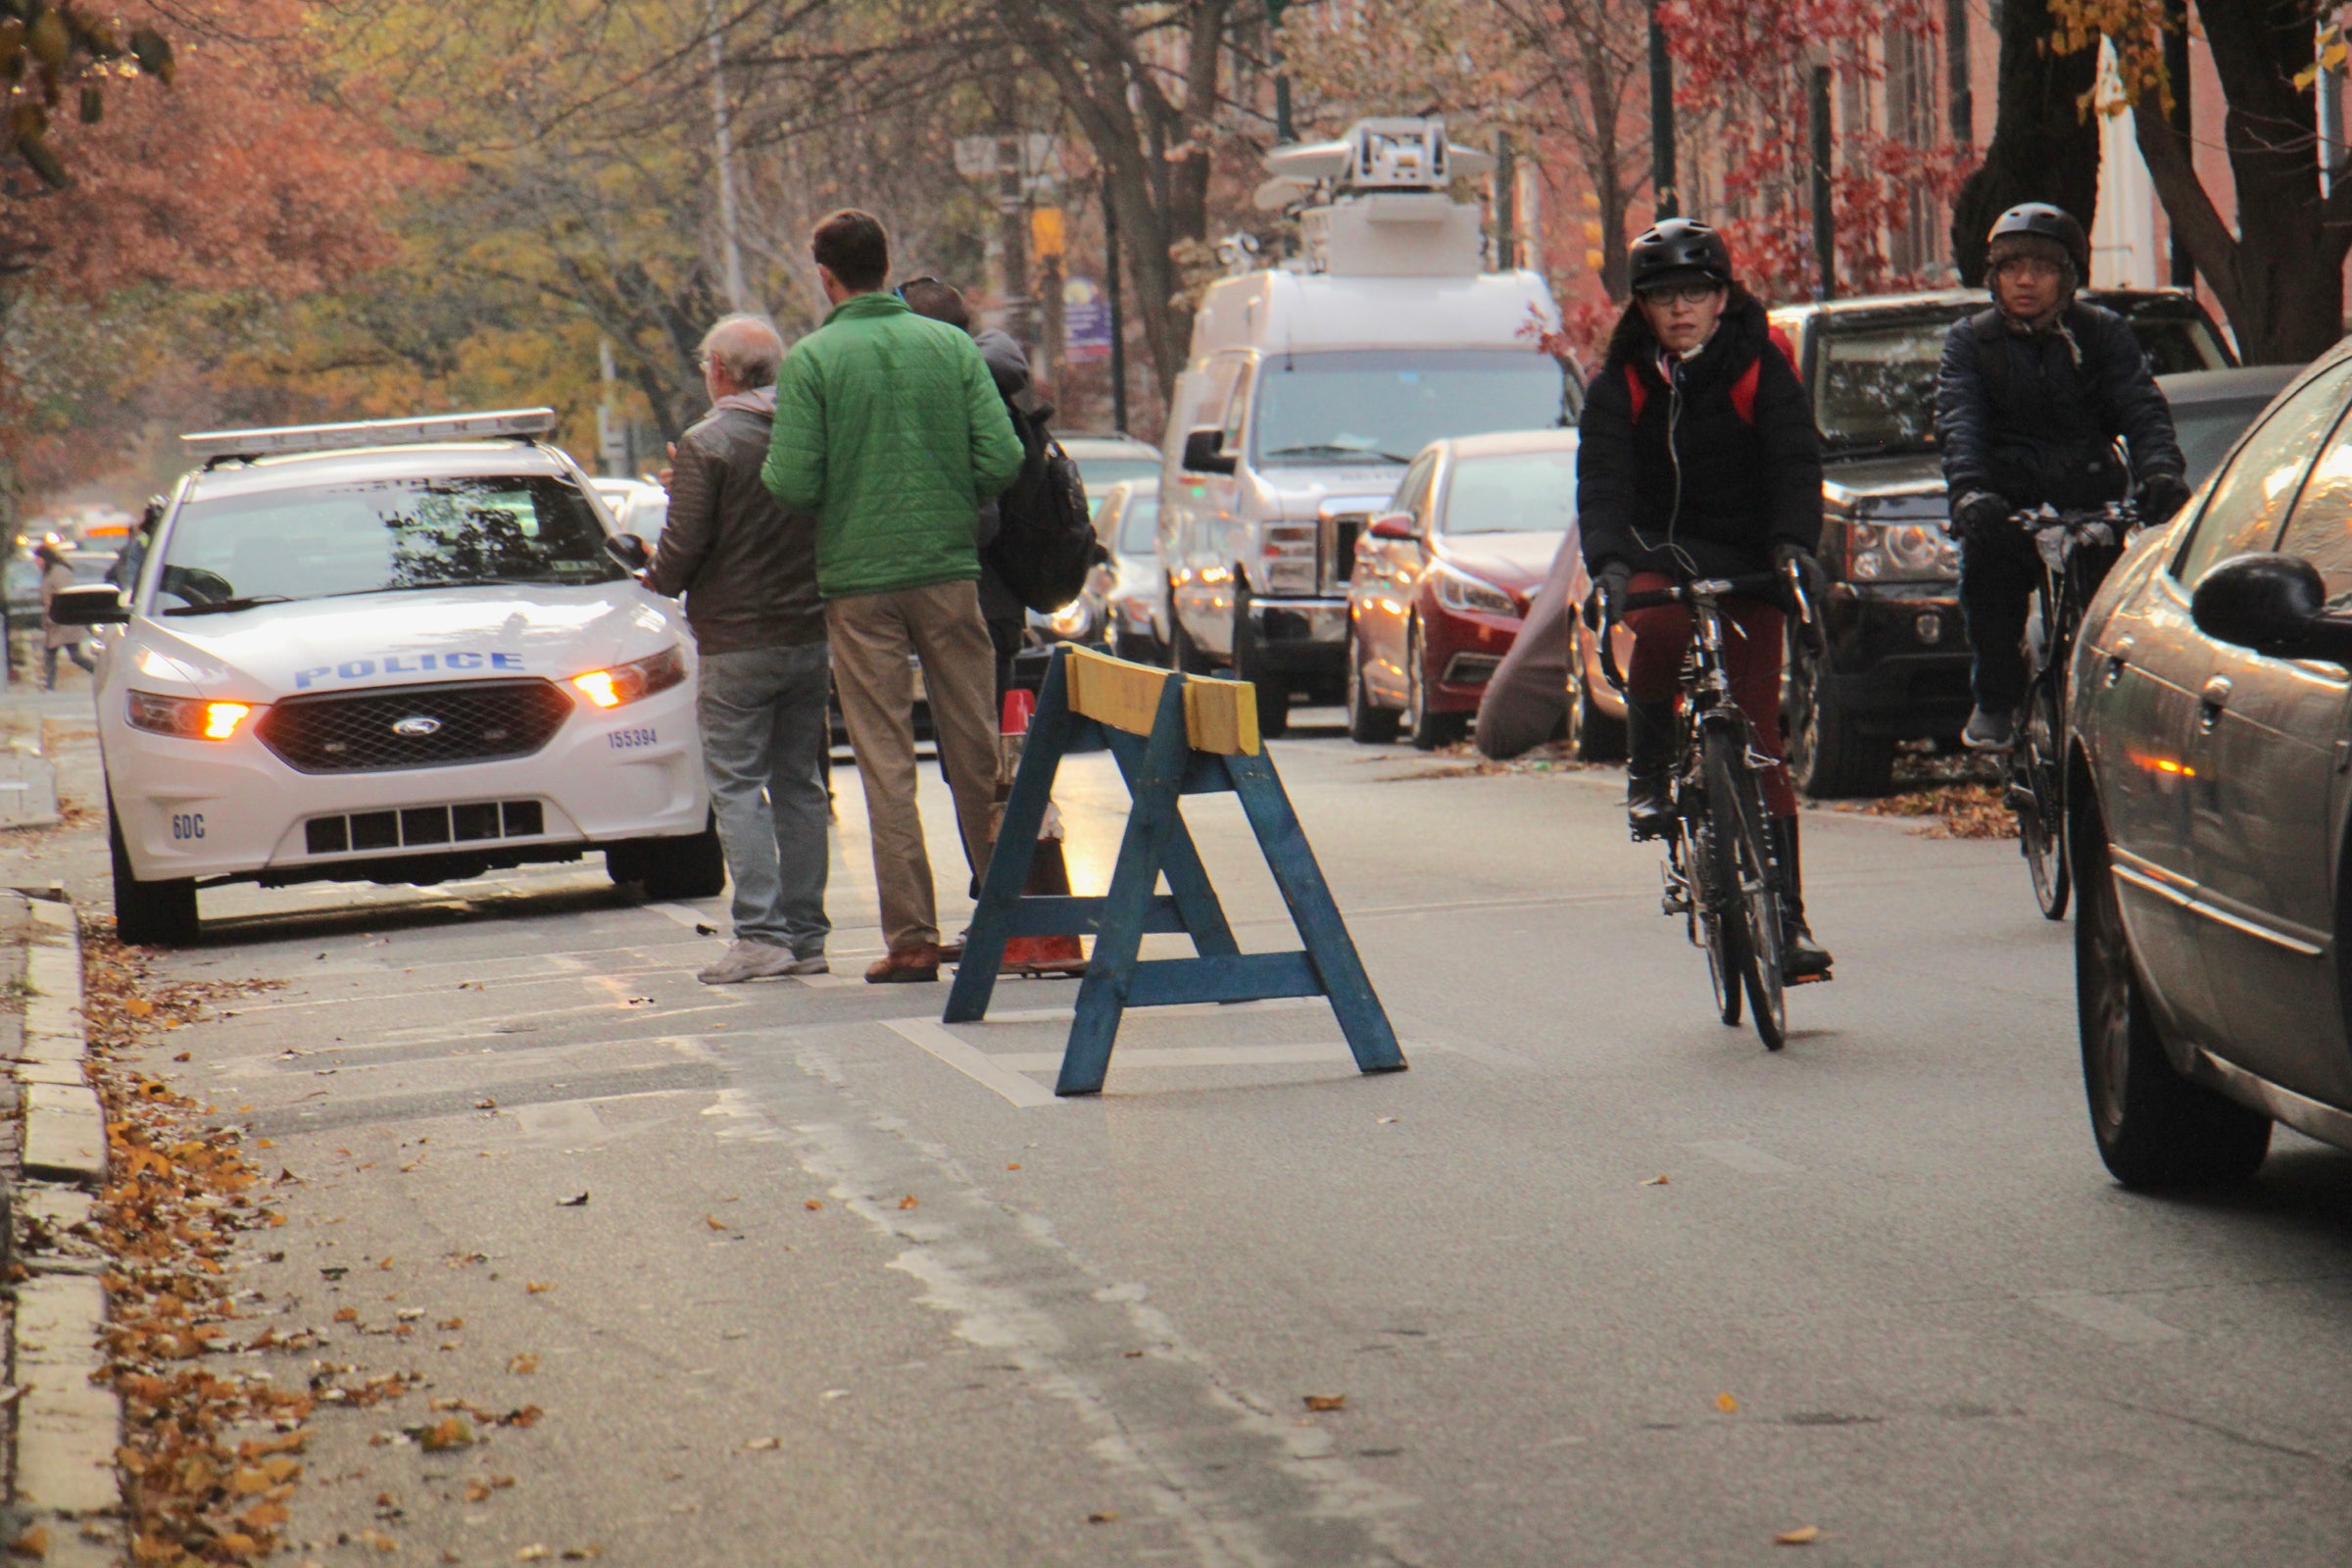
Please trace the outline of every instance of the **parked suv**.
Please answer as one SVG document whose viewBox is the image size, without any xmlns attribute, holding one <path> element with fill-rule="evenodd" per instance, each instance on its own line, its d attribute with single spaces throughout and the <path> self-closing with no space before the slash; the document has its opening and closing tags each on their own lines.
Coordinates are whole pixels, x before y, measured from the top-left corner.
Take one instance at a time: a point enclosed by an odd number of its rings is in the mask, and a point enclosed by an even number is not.
<svg viewBox="0 0 2352 1568">
<path fill-rule="evenodd" d="M 1890 786 L 1894 747 L 1903 740 L 1954 741 L 1970 712 L 1970 651 L 1957 605 L 1958 552 L 1944 528 L 1946 502 L 1933 431 L 1937 367 L 1952 322 L 1987 307 L 1982 291 L 1952 291 L 1798 305 L 1774 310 L 1770 319 L 1790 339 L 1823 434 L 1825 525 L 1818 552 L 1832 583 L 1825 611 L 1830 652 L 1818 662 L 1798 639 L 1790 655 L 1785 712 L 1788 761 L 1797 786 L 1814 798 L 1880 794 Z M 2194 296 L 2176 290 L 2092 290 L 2082 298 L 2128 318 L 2159 374 L 2226 368 L 2236 361 Z"/>
</svg>

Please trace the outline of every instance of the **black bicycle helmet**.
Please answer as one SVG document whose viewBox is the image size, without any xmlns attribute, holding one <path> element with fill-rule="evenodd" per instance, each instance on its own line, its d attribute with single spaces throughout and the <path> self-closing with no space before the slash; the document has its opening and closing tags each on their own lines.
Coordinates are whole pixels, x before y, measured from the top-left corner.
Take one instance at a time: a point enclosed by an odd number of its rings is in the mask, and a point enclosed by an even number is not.
<svg viewBox="0 0 2352 1568">
<path fill-rule="evenodd" d="M 1675 218 L 1656 224 L 1633 241 L 1630 263 L 1630 287 L 1637 293 L 1651 287 L 1702 280 L 1726 287 L 1733 282 L 1732 262 L 1727 244 L 1714 228 L 1690 220 Z"/>
<path fill-rule="evenodd" d="M 2087 235 L 2079 220 L 2060 208 L 2047 203 L 2032 202 L 2013 207 L 1998 217 L 1987 237 L 1988 270 L 2025 247 L 2015 245 L 2013 236 L 2034 236 L 2056 243 L 2073 263 L 2078 283 L 2089 276 L 2090 249 Z M 2004 239 L 2013 239 L 2013 244 L 2004 246 Z"/>
</svg>

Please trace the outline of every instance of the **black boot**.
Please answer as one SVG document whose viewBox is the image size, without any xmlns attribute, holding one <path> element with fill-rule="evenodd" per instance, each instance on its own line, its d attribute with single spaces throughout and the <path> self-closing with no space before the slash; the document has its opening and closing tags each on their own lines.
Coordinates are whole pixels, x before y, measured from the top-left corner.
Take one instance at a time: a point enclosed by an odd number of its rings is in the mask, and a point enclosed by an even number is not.
<svg viewBox="0 0 2352 1568">
<path fill-rule="evenodd" d="M 1670 701 L 1646 704 L 1628 702 L 1628 814 L 1632 835 L 1637 841 L 1656 838 L 1666 831 L 1673 817 L 1670 784 L 1674 731 L 1674 704 Z"/>
<path fill-rule="evenodd" d="M 1831 978 L 1832 956 L 1815 941 L 1807 925 L 1803 901 L 1798 818 L 1793 815 L 1772 819 L 1775 854 L 1779 863 L 1783 928 L 1783 975 L 1785 983 L 1795 984 Z"/>
</svg>

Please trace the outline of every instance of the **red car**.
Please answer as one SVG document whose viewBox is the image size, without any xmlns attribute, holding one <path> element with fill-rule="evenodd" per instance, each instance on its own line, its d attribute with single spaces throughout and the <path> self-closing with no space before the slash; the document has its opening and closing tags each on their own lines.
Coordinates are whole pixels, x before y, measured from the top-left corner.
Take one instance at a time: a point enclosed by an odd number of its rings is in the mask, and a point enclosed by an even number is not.
<svg viewBox="0 0 2352 1568">
<path fill-rule="evenodd" d="M 1577 433 L 1552 429 L 1446 439 L 1424 448 L 1407 469 L 1388 512 L 1373 518 L 1358 538 L 1350 580 L 1347 694 L 1350 737 L 1365 744 L 1395 740 L 1401 728 L 1419 749 L 1434 749 L 1463 736 L 1490 677 L 1518 635 L 1532 596 L 1573 525 Z"/>
</svg>

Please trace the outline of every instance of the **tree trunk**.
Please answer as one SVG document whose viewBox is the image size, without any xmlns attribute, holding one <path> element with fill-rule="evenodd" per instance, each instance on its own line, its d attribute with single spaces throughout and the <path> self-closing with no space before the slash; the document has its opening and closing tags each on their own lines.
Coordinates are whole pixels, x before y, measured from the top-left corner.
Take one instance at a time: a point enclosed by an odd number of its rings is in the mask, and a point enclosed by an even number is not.
<svg viewBox="0 0 2352 1568">
<path fill-rule="evenodd" d="M 1994 127 L 1984 164 L 1966 179 L 1955 201 L 1952 223 L 1953 256 L 1962 281 L 1973 284 L 1984 279 L 1987 232 L 2000 213 L 2023 202 L 2047 201 L 2075 216 L 2088 231 L 2095 214 L 2099 169 L 2099 131 L 2095 117 L 2082 107 L 2095 80 L 2096 52 L 2057 55 L 2050 46 L 2053 24 L 2046 0 L 2006 0 L 2001 6 L 1997 103 Z"/>
<path fill-rule="evenodd" d="M 2176 235 L 2205 276 L 2238 339 L 2240 355 L 2250 364 L 2302 364 L 2331 346 L 2343 333 L 2342 268 L 2352 231 L 2352 179 L 2339 178 L 2326 199 L 2320 191 L 2314 92 L 2294 85 L 2293 76 L 2311 63 L 2316 8 L 2312 0 L 2245 0 L 2238 4 L 2198 8 L 2226 102 L 2224 136 L 2236 193 L 2237 232 L 2232 234 L 2196 175 L 2189 148 L 2152 97 L 2133 106 L 2136 136 Z"/>
</svg>

